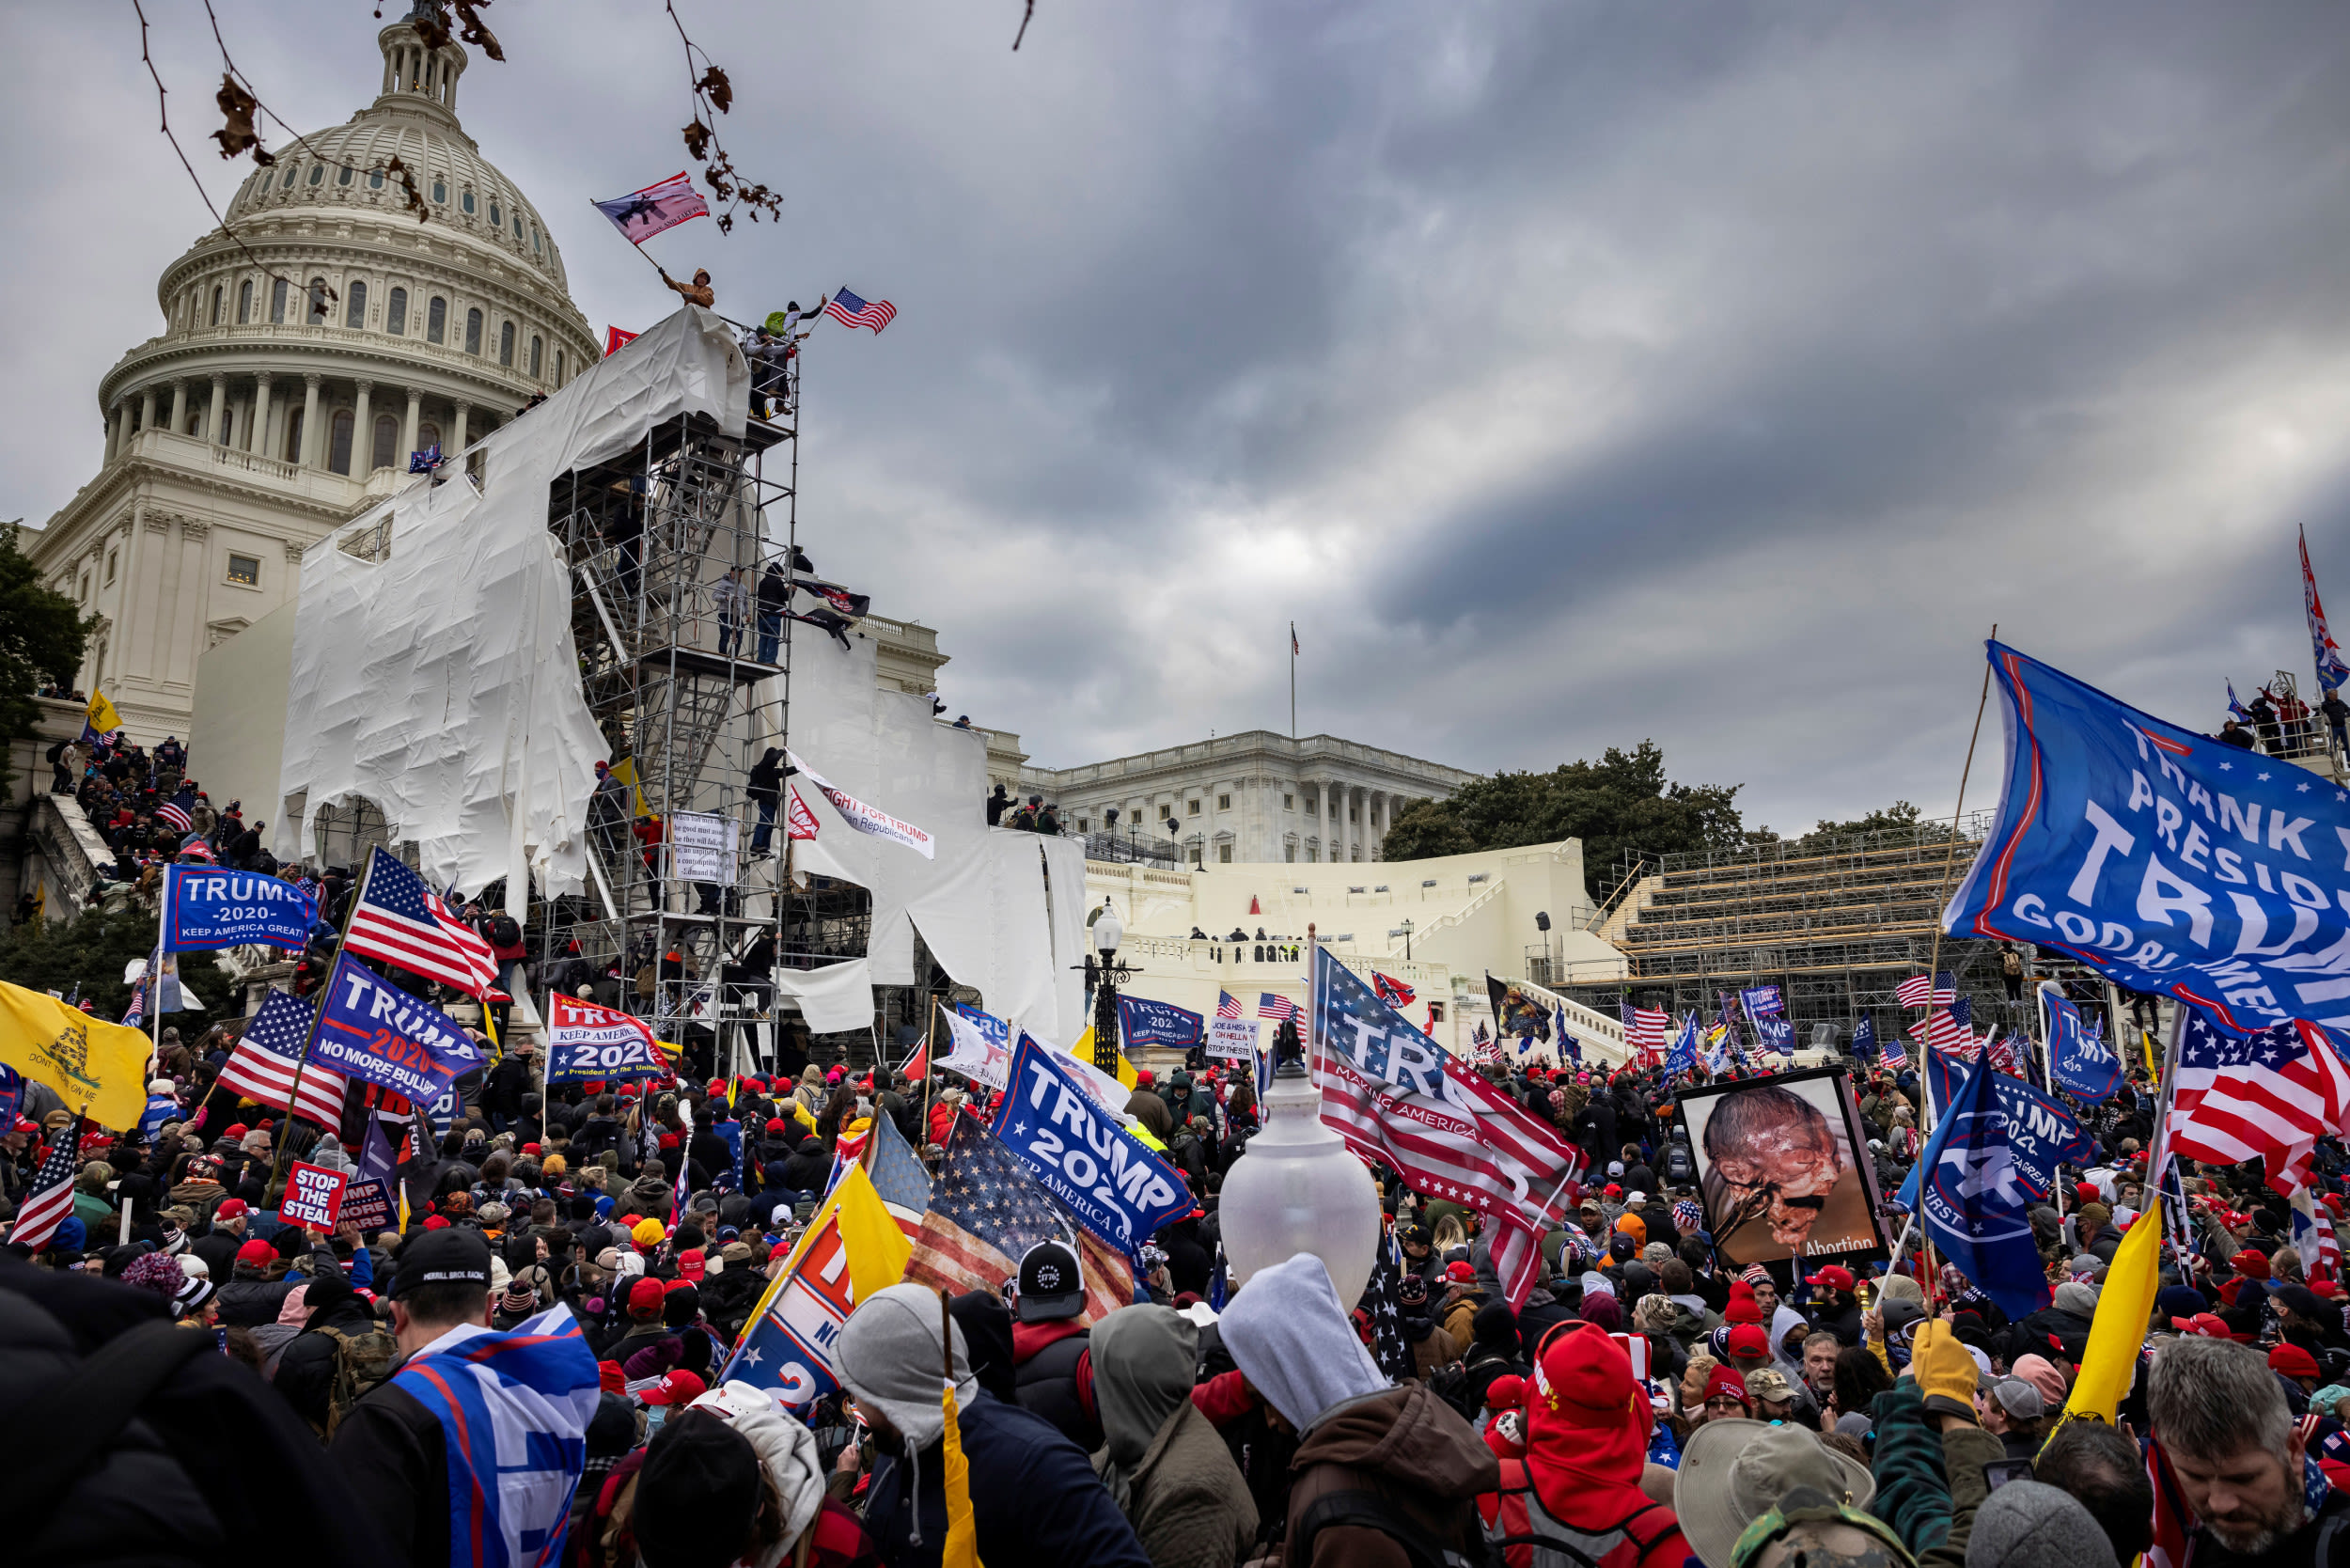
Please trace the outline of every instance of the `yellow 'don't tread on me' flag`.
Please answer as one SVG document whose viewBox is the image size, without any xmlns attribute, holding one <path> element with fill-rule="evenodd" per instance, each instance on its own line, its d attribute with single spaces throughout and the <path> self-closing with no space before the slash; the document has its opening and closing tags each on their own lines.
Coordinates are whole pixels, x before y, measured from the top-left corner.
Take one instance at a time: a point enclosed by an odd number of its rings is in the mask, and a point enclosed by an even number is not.
<svg viewBox="0 0 2350 1568">
<path fill-rule="evenodd" d="M 87 1105 L 91 1120 L 114 1132 L 135 1128 L 147 1104 L 147 1067 L 152 1047 L 148 1037 L 137 1029 L 92 1017 L 43 993 L 0 981 L 0 1061 L 55 1090 L 72 1110 Z"/>
<path fill-rule="evenodd" d="M 86 709 L 86 720 L 89 728 L 102 737 L 112 733 L 122 727 L 122 721 L 114 707 L 102 693 L 93 689 L 93 694 Z"/>
<path fill-rule="evenodd" d="M 2103 1281 L 2091 1331 L 2064 1413 L 2065 1418 L 2092 1416 L 2110 1425 L 2116 1420 L 2119 1403 L 2131 1388 L 2146 1336 L 2146 1325 L 2159 1284 L 2159 1257 L 2163 1216 L 2159 1202 L 2138 1216 L 2116 1251 Z"/>
</svg>

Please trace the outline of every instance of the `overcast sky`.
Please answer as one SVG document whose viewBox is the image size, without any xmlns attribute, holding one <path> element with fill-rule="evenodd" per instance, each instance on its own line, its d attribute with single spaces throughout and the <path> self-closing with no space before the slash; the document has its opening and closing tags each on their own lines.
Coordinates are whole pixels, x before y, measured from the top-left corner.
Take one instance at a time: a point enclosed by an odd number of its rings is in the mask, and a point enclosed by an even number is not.
<svg viewBox="0 0 2350 1568">
<path fill-rule="evenodd" d="M 1545 766 L 1653 735 L 1677 778 L 1744 785 L 1747 817 L 1786 830 L 1904 798 L 1949 809 L 1973 719 L 1986 631 L 2174 721 L 2216 729 L 2223 682 L 2309 670 L 2293 537 L 2306 524 L 2322 585 L 2350 610 L 2350 14 L 2330 4 L 1904 7 L 1043 0 L 1017 55 L 1018 0 L 875 0 L 831 8 L 678 0 L 737 92 L 724 133 L 742 168 L 787 196 L 781 227 L 688 225 L 648 246 L 676 273 L 708 265 L 727 313 L 747 317 L 843 284 L 901 312 L 880 338 L 826 325 L 807 355 L 801 536 L 822 570 L 873 592 L 876 610 L 939 627 L 948 702 L 1058 766 L 1288 721 L 1288 621 L 1297 621 L 1299 725 L 1478 770 Z M 2 102 L 0 293 L 9 319 L 1 514 L 46 518 L 94 473 L 102 447 L 94 385 L 121 352 L 160 327 L 153 280 L 211 222 L 161 136 L 129 3 L 8 8 L 0 25 L 24 70 Z M 547 217 L 590 323 L 642 328 L 668 308 L 651 273 L 586 205 L 677 171 L 685 74 L 658 0 L 499 0 L 505 65 L 476 57 L 459 87 L 465 126 Z M 373 97 L 381 68 L 368 3 L 216 1 L 232 49 L 272 106 L 305 129 L 337 122 Z M 194 0 L 149 0 L 176 124 L 217 201 L 244 176 L 203 143 L 219 66 Z"/>
</svg>

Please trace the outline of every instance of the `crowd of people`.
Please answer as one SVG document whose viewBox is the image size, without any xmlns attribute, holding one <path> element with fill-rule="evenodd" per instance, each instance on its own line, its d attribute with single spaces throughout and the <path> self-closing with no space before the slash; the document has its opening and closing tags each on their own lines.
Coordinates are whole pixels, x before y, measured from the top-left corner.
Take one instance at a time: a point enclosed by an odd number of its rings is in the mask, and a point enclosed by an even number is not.
<svg viewBox="0 0 2350 1568">
<path fill-rule="evenodd" d="M 71 1215 L 41 1248 L 0 1251 L 0 1343 L 20 1390 L 107 1367 L 110 1344 L 167 1324 L 208 1351 L 183 1399 L 124 1408 L 29 1530 L 30 1560 L 225 1560 L 242 1521 L 292 1519 L 333 1561 L 486 1561 L 450 1530 L 459 1450 L 434 1372 L 486 1331 L 516 1331 L 564 1307 L 579 1336 L 530 1340 L 595 1365 L 582 1436 L 505 1505 L 565 1533 L 560 1560 L 586 1565 L 942 1562 L 952 1500 L 967 1496 L 979 1560 L 998 1564 L 2127 1564 L 2154 1540 L 2156 1510 L 2142 1438 L 2158 1438 L 2199 1563 L 2333 1561 L 2350 1509 L 2350 1348 L 2341 1288 L 2286 1242 L 2291 1217 L 2254 1165 L 2189 1174 L 2193 1246 L 2169 1260 L 2119 1423 L 2061 1419 L 2117 1243 L 2142 1204 L 2148 1104 L 2126 1094 L 2088 1121 L 2099 1158 L 2031 1222 L 2054 1293 L 2049 1307 L 2014 1322 L 1949 1265 L 1723 1264 L 1715 1248 L 1671 1088 L 1661 1071 L 1488 1064 L 1485 1075 L 1590 1156 L 1522 1301 L 1504 1293 L 1480 1213 L 1380 1178 L 1387 1262 L 1358 1302 L 1343 1302 L 1311 1253 L 1234 1282 L 1220 1251 L 1222 1179 L 1259 1127 L 1253 1075 L 1208 1064 L 1138 1077 L 1124 1115 L 1182 1174 L 1197 1204 L 1144 1247 L 1135 1305 L 1089 1316 L 1077 1250 L 1039 1242 L 1001 1287 L 951 1299 L 902 1283 L 858 1301 L 832 1348 L 843 1392 L 799 1408 L 725 1367 L 772 1278 L 787 1264 L 846 1147 L 884 1118 L 935 1168 L 961 1117 L 988 1115 L 984 1086 L 807 1065 L 796 1075 L 665 1086 L 539 1085 L 519 1049 L 470 1084 L 446 1136 L 398 1168 L 407 1226 L 324 1232 L 277 1222 L 287 1159 L 348 1170 L 354 1128 L 318 1129 L 208 1085 L 228 1042 L 219 1033 L 189 1049 L 168 1041 L 141 1129 L 83 1141 Z M 35 1084 L 0 1143 L 0 1196 L 12 1213 L 72 1117 Z M 1917 1153 L 1915 1081 L 1866 1071 L 1858 1102 L 1888 1184 Z M 964 1482 L 949 1492 L 941 1388 L 950 1376 Z M 2329 1139 L 2318 1177 L 2338 1207 L 2344 1162 Z"/>
</svg>

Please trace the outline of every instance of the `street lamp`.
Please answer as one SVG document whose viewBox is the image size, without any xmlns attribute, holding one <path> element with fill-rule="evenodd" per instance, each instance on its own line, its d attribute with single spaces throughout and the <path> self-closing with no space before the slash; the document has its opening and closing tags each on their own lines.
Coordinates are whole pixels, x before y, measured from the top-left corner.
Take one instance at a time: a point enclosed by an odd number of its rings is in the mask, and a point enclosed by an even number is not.
<svg viewBox="0 0 2350 1568">
<path fill-rule="evenodd" d="M 1243 1286 L 1254 1273 L 1306 1251 L 1322 1260 L 1342 1307 L 1358 1301 L 1371 1275 L 1380 1235 L 1380 1201 L 1376 1186 L 1365 1166 L 1319 1117 L 1320 1094 L 1306 1070 L 1295 1022 L 1284 1019 L 1274 1040 L 1279 1065 L 1261 1105 L 1261 1127 L 1226 1174 L 1219 1202 L 1225 1255 L 1235 1283 Z"/>
<path fill-rule="evenodd" d="M 1407 963 L 1412 960 L 1411 938 L 1416 924 L 1407 917 L 1402 922 L 1400 928 L 1404 938 Z"/>
<path fill-rule="evenodd" d="M 1118 1010 L 1118 986 L 1136 971 L 1114 958 L 1124 929 L 1107 897 L 1090 930 L 1099 963 L 1095 973 L 1094 1066 L 1116 1078 L 1119 1054 Z M 1095 968 L 1095 957 L 1089 955 L 1088 968 Z"/>
</svg>

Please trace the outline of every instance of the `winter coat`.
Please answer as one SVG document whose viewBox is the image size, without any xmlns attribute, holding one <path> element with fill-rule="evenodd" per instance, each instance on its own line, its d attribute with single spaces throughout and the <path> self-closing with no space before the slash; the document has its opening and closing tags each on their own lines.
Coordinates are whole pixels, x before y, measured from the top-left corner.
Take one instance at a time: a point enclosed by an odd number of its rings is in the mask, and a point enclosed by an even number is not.
<svg viewBox="0 0 2350 1568">
<path fill-rule="evenodd" d="M 1422 1384 L 1368 1394 L 1325 1410 L 1303 1435 L 1291 1466 L 1292 1483 L 1286 1534 L 1289 1568 L 1410 1568 L 1411 1559 L 1402 1544 L 1373 1527 L 1331 1524 L 1313 1536 L 1308 1556 L 1299 1556 L 1300 1522 L 1322 1497 L 1369 1490 L 1416 1526 L 1427 1539 L 1451 1550 L 1463 1550 L 1480 1530 L 1474 1499 L 1498 1485 L 1498 1461 L 1460 1416 Z"/>
<path fill-rule="evenodd" d="M 280 1354 L 274 1384 L 298 1414 L 321 1432 L 325 1427 L 337 1365 L 337 1342 L 321 1329 L 331 1327 L 355 1338 L 374 1332 L 382 1326 L 368 1309 L 365 1300 L 354 1295 L 344 1297 L 316 1315 Z"/>
<path fill-rule="evenodd" d="M 1250 1555 L 1260 1518 L 1246 1483 L 1216 1428 L 1186 1399 L 1155 1436 L 1130 1478 L 1131 1494 L 1125 1513 L 1155 1568 L 1226 1568 Z M 1093 1457 L 1097 1473 L 1108 1464 L 1107 1448 Z"/>
</svg>

